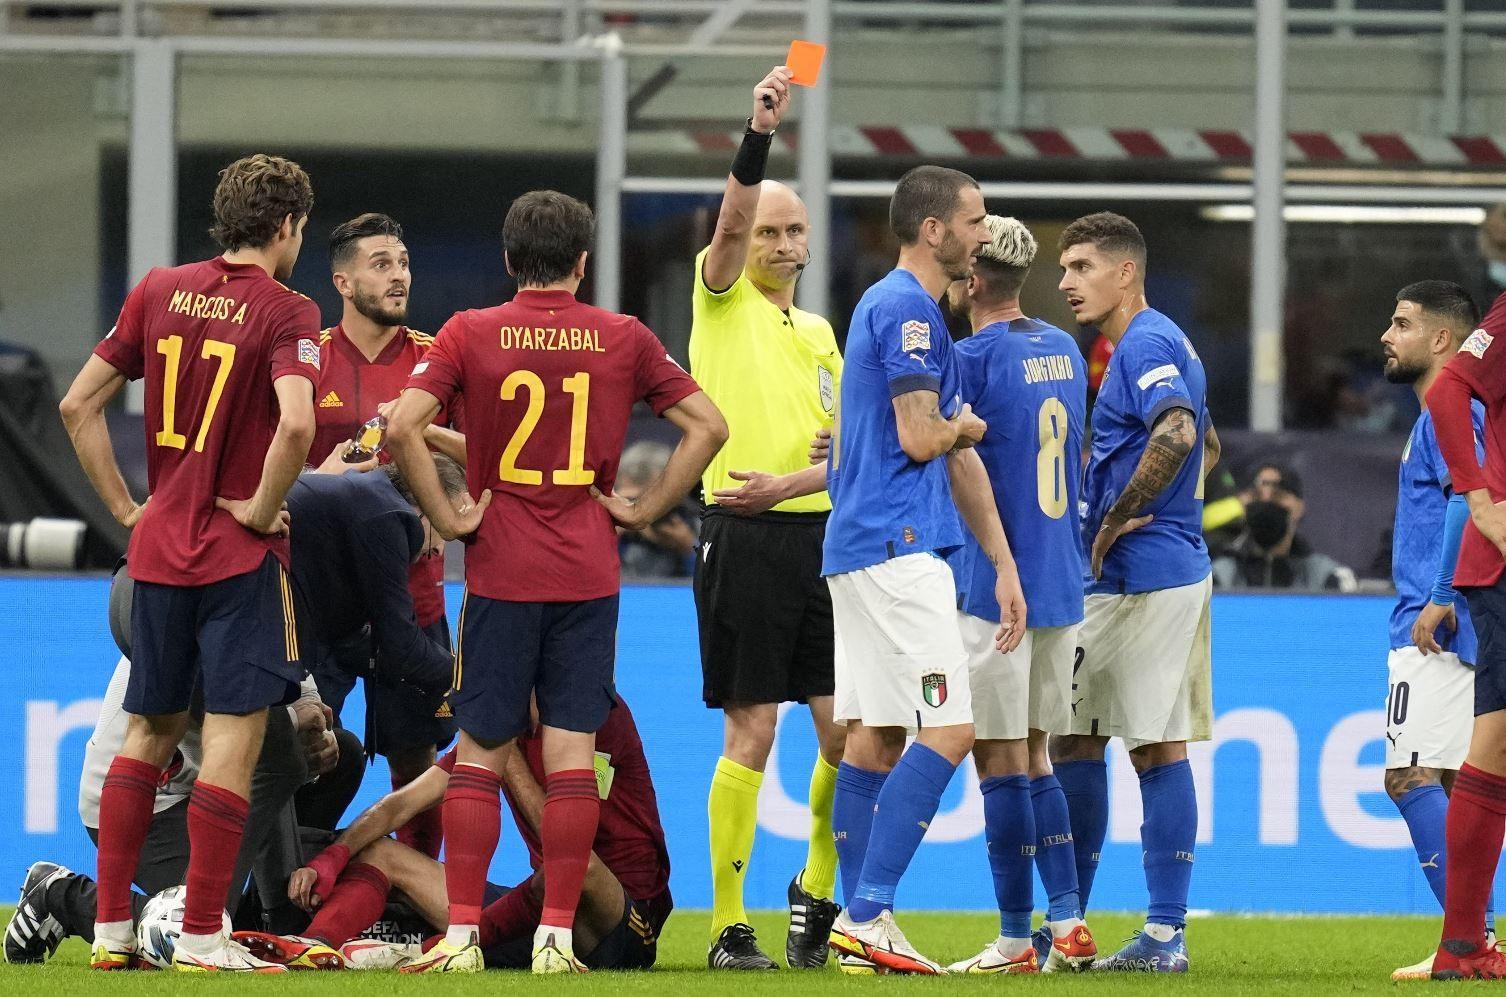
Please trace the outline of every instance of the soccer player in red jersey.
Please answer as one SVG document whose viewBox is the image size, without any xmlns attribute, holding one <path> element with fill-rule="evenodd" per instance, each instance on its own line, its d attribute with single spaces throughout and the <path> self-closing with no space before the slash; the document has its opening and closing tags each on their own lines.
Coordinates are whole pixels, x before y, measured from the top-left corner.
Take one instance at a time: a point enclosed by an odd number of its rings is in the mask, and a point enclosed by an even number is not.
<svg viewBox="0 0 1506 997">
<path fill-rule="evenodd" d="M 574 932 L 583 962 L 594 968 L 650 968 L 656 959 L 657 940 L 674 905 L 669 889 L 669 857 L 650 772 L 637 726 L 626 703 L 619 700 L 596 736 L 601 814 Z M 456 759 L 452 750 L 421 778 L 372 805 L 289 881 L 288 896 L 315 916 L 301 936 L 250 936 L 267 957 L 291 962 L 317 944 L 339 947 L 352 968 L 372 967 L 374 954 L 390 965 L 405 954 L 362 939 L 346 945 L 383 916 L 388 892 L 396 888 L 429 926 L 445 932 L 448 912 L 442 867 L 385 836 L 411 814 L 435 804 L 443 797 Z M 479 942 L 489 968 L 521 968 L 531 963 L 532 938 L 540 917 L 545 881 L 539 829 L 545 797 L 542 738 L 536 724 L 519 737 L 500 776 L 514 821 L 528 849 L 533 875 L 509 891 L 487 884 L 489 901 L 481 916 Z"/>
<path fill-rule="evenodd" d="M 379 406 L 398 398 L 413 368 L 431 346 L 432 337 L 405 326 L 411 286 L 409 255 L 400 225 L 386 214 L 364 213 L 336 227 L 330 237 L 332 280 L 343 299 L 342 321 L 320 334 L 320 371 L 316 394 L 316 433 L 310 456 L 319 461 L 356 437 L 363 424 L 377 415 Z M 364 691 L 371 706 L 365 738 L 367 749 L 387 757 L 394 789 L 423 774 L 435 761 L 436 747 L 448 744 L 456 734 L 453 718 L 437 718 L 412 698 L 370 682 Z M 415 560 L 409 570 L 409 584 L 419 625 L 432 640 L 451 647 L 443 591 L 444 561 L 441 550 Z M 359 674 L 366 673 L 367 648 L 359 647 L 307 662 L 326 704 L 338 715 Z M 400 841 L 437 858 L 441 842 L 440 814 L 437 809 L 420 815 L 398 832 Z"/>
<path fill-rule="evenodd" d="M 1503 293 L 1438 376 L 1427 396 L 1427 409 L 1432 413 L 1438 444 L 1448 466 L 1454 491 L 1467 499 L 1471 520 L 1464 533 L 1453 585 L 1466 596 L 1479 643 L 1474 678 L 1474 726 L 1468 753 L 1451 790 L 1446 826 L 1447 863 L 1442 941 L 1433 961 L 1433 978 L 1506 978 L 1506 957 L 1486 943 L 1486 908 L 1506 829 L 1506 579 L 1502 578 L 1506 548 L 1506 466 L 1506 343 L 1494 345 L 1506 332 L 1506 297 Z M 1471 398 L 1479 398 L 1486 406 L 1484 468 L 1478 462 L 1470 406 Z"/>
<path fill-rule="evenodd" d="M 424 971 L 475 971 L 483 960 L 476 941 L 486 871 L 499 836 L 499 775 L 510 743 L 529 726 L 529 694 L 536 694 L 541 723 L 546 796 L 541 823 L 545 894 L 532 963 L 535 972 L 575 972 L 583 968 L 573 953 L 571 929 L 598 819 L 593 743 L 611 707 L 620 575 L 614 522 L 634 531 L 658 520 L 688 493 L 728 435 L 721 413 L 640 321 L 577 302 L 593 226 L 589 207 L 561 193 L 536 190 L 512 203 L 503 226 L 505 262 L 521 289 L 508 304 L 453 315 L 417 367 L 391 418 L 388 445 L 432 525 L 448 538 L 476 532 L 466 556 L 467 596 L 462 610 L 451 704 L 461 729 L 457 763 L 443 803 L 449 919 L 448 937 L 413 968 Z M 611 493 L 631 409 L 641 399 L 685 434 L 663 472 L 634 502 Z M 468 481 L 479 502 L 460 513 L 443 496 L 422 432 L 441 406 L 454 402 L 466 430 Z"/>
<path fill-rule="evenodd" d="M 302 674 L 292 613 L 283 498 L 304 464 L 314 432 L 313 387 L 318 374 L 318 309 L 310 300 L 279 283 L 292 272 L 313 198 L 308 177 L 296 163 L 256 154 L 222 170 L 214 198 L 214 237 L 226 251 L 211 261 L 151 270 L 127 297 L 116 325 L 83 367 L 59 408 L 89 480 L 119 522 L 133 529 L 128 550 L 129 573 L 136 583 L 132 613 L 133 655 L 124 708 L 131 716 L 124 743 L 104 782 L 100 803 L 97 924 L 91 964 L 103 970 L 130 966 L 137 946 L 131 922 L 130 884 L 152 813 L 158 780 L 183 734 L 196 684 L 203 699 L 203 764 L 187 812 L 190 848 L 184 921 L 173 964 L 182 970 L 283 971 L 249 956 L 221 932 L 222 908 L 247 815 L 252 761 L 259 755 L 269 705 L 292 701 Z M 103 412 L 126 381 L 144 377 L 149 499 L 136 504 L 120 475 Z"/>
</svg>

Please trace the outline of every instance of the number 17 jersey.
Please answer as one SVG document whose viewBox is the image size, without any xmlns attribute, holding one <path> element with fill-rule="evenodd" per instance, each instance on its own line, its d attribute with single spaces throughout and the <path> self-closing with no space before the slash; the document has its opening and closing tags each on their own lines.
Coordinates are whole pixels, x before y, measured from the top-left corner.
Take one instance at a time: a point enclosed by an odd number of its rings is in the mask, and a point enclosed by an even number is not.
<svg viewBox="0 0 1506 997">
<path fill-rule="evenodd" d="M 203 586 L 257 569 L 270 551 L 288 566 L 287 538 L 259 535 L 239 525 L 229 513 L 215 507 L 215 498 L 248 499 L 255 493 L 279 418 L 273 381 L 288 374 L 318 381 L 320 313 L 312 301 L 282 285 L 256 264 L 235 264 L 217 259 L 170 268 L 155 268 L 128 294 L 114 329 L 93 351 L 131 381 L 145 377 L 145 425 L 150 499 L 129 540 L 128 571 L 135 580 L 175 586 Z"/>
<path fill-rule="evenodd" d="M 504 305 L 457 313 L 440 329 L 429 352 L 416 365 L 407 387 L 424 390 L 460 416 L 466 431 L 468 487 L 475 498 L 488 488 L 494 495 L 473 543 L 466 550 L 466 591 L 488 599 L 516 602 L 575 602 L 607 597 L 621 588 L 617 541 L 612 517 L 588 492 L 593 484 L 605 494 L 612 491 L 633 404 L 643 400 L 659 415 L 700 388 L 668 354 L 659 339 L 637 319 L 580 303 L 568 291 L 524 289 Z"/>
<path fill-rule="evenodd" d="M 1086 367 L 1076 341 L 1059 327 L 1024 317 L 991 324 L 955 346 L 963 397 L 989 428 L 976 449 L 987 471 L 1026 597 L 1029 627 L 1062 627 L 1083 620 L 1083 567 L 1078 510 L 1086 400 Z M 969 531 L 964 548 L 953 558 L 960 610 L 981 618 L 997 621 L 1000 611 L 995 595 L 996 572 Z"/>
</svg>

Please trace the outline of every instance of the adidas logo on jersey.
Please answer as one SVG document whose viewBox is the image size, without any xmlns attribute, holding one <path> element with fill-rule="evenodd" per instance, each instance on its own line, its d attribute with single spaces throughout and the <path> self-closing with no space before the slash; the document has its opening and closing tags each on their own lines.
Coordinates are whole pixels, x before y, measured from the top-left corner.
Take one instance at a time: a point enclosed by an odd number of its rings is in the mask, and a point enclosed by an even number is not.
<svg viewBox="0 0 1506 997">
<path fill-rule="evenodd" d="M 319 403 L 319 408 L 343 407 L 343 402 L 339 397 L 335 391 L 331 390 Z"/>
<path fill-rule="evenodd" d="M 434 714 L 434 718 L 439 719 L 449 719 L 453 717 L 453 713 L 447 698 L 440 705 L 436 710 Z"/>
</svg>

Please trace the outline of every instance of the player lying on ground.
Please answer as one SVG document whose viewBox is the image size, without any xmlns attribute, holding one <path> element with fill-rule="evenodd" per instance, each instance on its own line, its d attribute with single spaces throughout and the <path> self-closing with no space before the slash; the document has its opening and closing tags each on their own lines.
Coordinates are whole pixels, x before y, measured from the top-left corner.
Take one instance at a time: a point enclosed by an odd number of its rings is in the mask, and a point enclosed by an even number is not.
<svg viewBox="0 0 1506 997">
<path fill-rule="evenodd" d="M 275 874 L 265 875 L 258 867 L 266 843 L 275 840 L 274 828 L 291 804 L 296 791 L 313 777 L 336 766 L 341 748 L 335 734 L 326 728 L 326 716 L 310 681 L 300 699 L 285 710 L 275 709 L 269 713 L 266 736 L 251 782 L 250 805 L 240 851 L 233 868 L 224 908 L 234 912 L 240 904 L 248 873 L 255 870 L 257 882 L 275 881 Z M 17 907 L 4 932 L 4 958 L 9 963 L 45 962 L 65 937 L 76 936 L 94 944 L 98 889 L 93 879 L 51 862 L 38 861 L 29 868 Z M 132 882 L 141 892 L 130 892 L 130 918 L 134 922 L 150 897 L 185 880 L 188 866 L 187 810 L 202 761 L 200 724 L 194 719 L 182 738 L 172 766 L 157 789 L 149 822 Z M 79 814 L 87 832 L 97 842 L 100 800 L 109 764 L 124 738 L 128 715 L 121 709 L 132 663 L 122 656 L 104 695 L 100 719 L 88 742 L 79 790 Z M 345 750 L 360 751 L 353 737 Z"/>
<path fill-rule="evenodd" d="M 390 891 L 399 892 L 436 932 L 447 930 L 449 908 L 442 865 L 385 835 L 444 797 L 457 754 L 452 750 L 426 774 L 374 804 L 289 882 L 289 896 L 315 915 L 301 937 L 242 936 L 262 957 L 300 966 L 341 946 L 353 966 L 402 967 L 418 952 L 401 947 L 379 947 L 359 941 L 347 945 L 382 916 Z M 604 800 L 573 931 L 583 962 L 592 968 L 649 968 L 655 960 L 657 938 L 673 906 L 668 887 L 669 862 L 652 781 L 632 713 L 620 699 L 597 736 L 597 782 Z M 532 725 L 508 755 L 502 772 L 503 790 L 528 849 L 535 874 L 511 890 L 487 884 L 489 903 L 481 915 L 479 941 L 489 967 L 528 968 L 532 959 L 532 938 L 542 910 L 544 878 L 539 831 L 544 803 L 543 739 L 535 711 Z"/>
<path fill-rule="evenodd" d="M 1413 427 L 1400 462 L 1392 557 L 1397 602 L 1390 618 L 1389 635 L 1385 789 L 1406 822 L 1423 873 L 1440 904 L 1444 903 L 1447 862 L 1445 839 L 1448 796 L 1468 749 L 1473 716 L 1476 637 L 1466 601 L 1451 587 L 1469 509 L 1464 496 L 1454 494 L 1426 403 L 1427 392 L 1478 322 L 1479 313 L 1465 288 L 1450 282 L 1430 280 L 1407 285 L 1398 293 L 1390 324 L 1382 338 L 1385 378 L 1392 383 L 1411 384 L 1423 408 Z M 1392 979 L 1427 979 L 1432 972 L 1433 957 L 1393 972 Z M 1484 405 L 1472 402 L 1476 441 L 1484 439 Z M 1487 908 L 1487 942 L 1493 946 L 1494 914 Z"/>
</svg>

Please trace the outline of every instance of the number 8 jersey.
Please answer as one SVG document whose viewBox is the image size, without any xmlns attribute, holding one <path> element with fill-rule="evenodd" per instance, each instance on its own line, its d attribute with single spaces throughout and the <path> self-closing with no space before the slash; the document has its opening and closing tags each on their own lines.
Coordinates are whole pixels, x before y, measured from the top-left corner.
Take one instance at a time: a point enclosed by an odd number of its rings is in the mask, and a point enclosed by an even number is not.
<svg viewBox="0 0 1506 997">
<path fill-rule="evenodd" d="M 459 416 L 467 435 L 467 482 L 473 497 L 492 489 L 493 499 L 474 541 L 466 550 L 467 592 L 489 599 L 513 602 L 572 602 L 604 598 L 620 588 L 617 537 L 609 514 L 588 492 L 591 485 L 611 493 L 633 404 L 645 400 L 657 415 L 701 389 L 668 354 L 659 339 L 637 319 L 579 303 L 567 291 L 523 289 L 510 303 L 455 314 L 439 331 L 429 352 L 415 367 L 407 387 L 426 391 Z"/>
<path fill-rule="evenodd" d="M 991 324 L 955 346 L 964 398 L 989 427 L 976 450 L 988 472 L 999 511 L 1021 579 L 1031 628 L 1068 626 L 1083 620 L 1083 561 L 1079 538 L 1078 501 L 1086 402 L 1086 366 L 1074 338 L 1054 326 L 1028 317 Z M 997 621 L 1000 609 L 995 597 L 996 572 L 969 531 L 964 548 L 953 557 L 960 610 L 981 618 Z"/>
<path fill-rule="evenodd" d="M 129 574 L 136 580 L 178 586 L 202 586 L 257 569 L 270 551 L 288 567 L 287 538 L 262 536 L 239 525 L 229 513 L 215 509 L 215 498 L 248 499 L 255 493 L 279 416 L 272 382 L 282 376 L 295 375 L 318 381 L 320 316 L 314 302 L 284 286 L 255 264 L 232 264 L 220 258 L 172 268 L 154 268 L 127 296 L 116 325 L 93 352 L 131 380 L 145 378 L 144 405 L 150 499 L 131 536 L 128 551 Z"/>
</svg>

